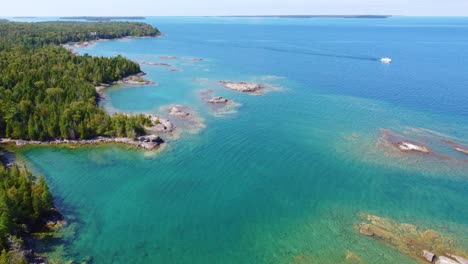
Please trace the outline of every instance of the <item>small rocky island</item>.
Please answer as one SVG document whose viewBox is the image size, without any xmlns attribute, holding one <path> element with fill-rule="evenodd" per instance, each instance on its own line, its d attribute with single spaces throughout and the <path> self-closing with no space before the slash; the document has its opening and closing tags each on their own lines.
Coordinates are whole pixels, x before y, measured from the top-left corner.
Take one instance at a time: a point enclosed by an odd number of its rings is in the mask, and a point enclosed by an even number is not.
<svg viewBox="0 0 468 264">
<path fill-rule="evenodd" d="M 431 151 L 429 148 L 421 145 L 417 145 L 414 143 L 406 142 L 402 141 L 404 142 L 399 142 L 395 143 L 399 150 L 400 149 L 402 151 L 411 151 L 423 153 L 430 153 Z"/>
<path fill-rule="evenodd" d="M 422 144 L 413 140 L 407 138 L 392 131 L 388 129 L 381 129 L 382 137 L 383 141 L 393 146 L 402 152 L 410 152 L 426 154 L 432 153 L 432 151 L 429 147 L 425 146 Z"/>
<path fill-rule="evenodd" d="M 201 90 L 199 93 L 201 100 L 206 103 L 209 107 L 211 113 L 216 116 L 224 116 L 230 114 L 236 113 L 237 109 L 240 105 L 240 104 L 230 99 L 226 98 L 222 96 L 218 96 L 214 94 L 214 90 L 209 89 L 207 90 Z"/>
<path fill-rule="evenodd" d="M 208 100 L 207 102 L 213 104 L 224 104 L 229 102 L 229 100 L 221 96 L 216 96 L 218 97 L 214 97 Z"/>
<path fill-rule="evenodd" d="M 244 82 L 221 81 L 220 81 L 219 84 L 226 88 L 237 91 L 245 93 L 254 94 L 262 94 L 266 92 L 262 90 L 266 87 L 262 84 Z"/>
</svg>

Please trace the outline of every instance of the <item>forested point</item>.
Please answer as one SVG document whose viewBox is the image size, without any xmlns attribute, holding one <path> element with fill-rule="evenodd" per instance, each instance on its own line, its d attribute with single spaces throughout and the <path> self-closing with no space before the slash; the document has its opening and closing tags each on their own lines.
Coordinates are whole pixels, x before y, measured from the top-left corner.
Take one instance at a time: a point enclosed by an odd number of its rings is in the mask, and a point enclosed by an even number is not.
<svg viewBox="0 0 468 264">
<path fill-rule="evenodd" d="M 0 22 L 0 138 L 6 138 L 32 140 L 75 139 L 87 139 L 99 136 L 116 137 L 133 137 L 144 134 L 143 125 L 149 122 L 144 116 L 129 116 L 121 114 L 110 116 L 98 106 L 98 95 L 94 87 L 104 83 L 109 84 L 130 75 L 142 72 L 138 64 L 120 56 L 111 58 L 75 55 L 59 45 L 71 42 L 79 42 L 100 39 L 112 39 L 130 36 L 156 36 L 161 32 L 146 23 L 118 22 L 42 22 L 38 23 Z"/>
<path fill-rule="evenodd" d="M 68 139 L 86 139 L 98 136 L 119 137 L 134 137 L 145 133 L 143 126 L 151 122 L 144 115 L 128 116 L 124 114 L 117 114 L 110 116 L 98 106 L 98 96 L 95 86 L 105 83 L 109 84 L 130 75 L 141 72 L 139 65 L 121 56 L 111 58 L 76 55 L 59 45 L 71 42 L 80 42 L 101 39 L 112 39 L 130 36 L 142 37 L 159 35 L 159 31 L 148 24 L 123 22 L 94 23 L 86 22 L 55 22 L 25 23 L 0 21 L 0 138 L 35 140 Z M 54 206 L 51 194 L 43 177 L 36 178 L 27 170 L 16 167 L 6 168 L 0 164 L 0 264 L 13 263 L 27 263 L 23 249 L 23 237 L 27 235 L 45 213 L 50 212 Z"/>
<path fill-rule="evenodd" d="M 31 232 L 31 228 L 46 214 L 54 207 L 52 197 L 48 187 L 42 175 L 37 180 L 28 170 L 20 169 L 16 166 L 6 169 L 0 163 L 0 264 L 5 264 L 28 263 L 23 248 L 23 237 Z"/>
</svg>

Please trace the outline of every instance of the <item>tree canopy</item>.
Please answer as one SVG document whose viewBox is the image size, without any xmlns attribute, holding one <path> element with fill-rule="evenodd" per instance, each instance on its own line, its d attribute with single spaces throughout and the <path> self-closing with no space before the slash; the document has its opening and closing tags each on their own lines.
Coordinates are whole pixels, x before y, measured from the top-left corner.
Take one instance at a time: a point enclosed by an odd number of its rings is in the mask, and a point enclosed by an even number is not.
<svg viewBox="0 0 468 264">
<path fill-rule="evenodd" d="M 158 30 L 144 23 L 117 22 L 54 22 L 32 23 L 0 22 L 0 138 L 5 137 L 17 139 L 39 140 L 62 139 L 84 139 L 100 136 L 112 136 L 133 137 L 144 133 L 142 125 L 149 121 L 143 116 L 108 115 L 98 105 L 99 97 L 95 89 L 96 85 L 113 82 L 141 71 L 138 64 L 120 56 L 111 58 L 74 55 L 63 47 L 56 45 L 76 41 L 86 41 L 101 38 L 111 39 L 127 36 L 153 36 L 159 34 Z"/>
<path fill-rule="evenodd" d="M 7 169 L 0 165 L 0 264 L 5 263 L 27 263 L 23 255 L 18 251 L 21 249 L 11 245 L 22 245 L 22 234 L 29 232 L 28 228 L 36 222 L 45 213 L 54 207 L 51 193 L 42 175 L 37 179 L 28 170 L 20 169 L 16 166 Z"/>
</svg>

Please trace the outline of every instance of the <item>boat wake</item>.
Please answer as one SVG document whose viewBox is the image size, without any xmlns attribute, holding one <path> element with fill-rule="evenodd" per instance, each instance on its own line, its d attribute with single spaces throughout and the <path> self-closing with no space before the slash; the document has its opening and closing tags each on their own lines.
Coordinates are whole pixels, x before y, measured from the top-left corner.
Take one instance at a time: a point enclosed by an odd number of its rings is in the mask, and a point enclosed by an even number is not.
<svg viewBox="0 0 468 264">
<path fill-rule="evenodd" d="M 223 47 L 233 47 L 249 49 L 257 49 L 278 52 L 294 54 L 301 54 L 305 55 L 327 57 L 348 59 L 361 60 L 383 62 L 382 60 L 387 58 L 375 57 L 363 55 L 353 55 L 341 53 L 337 53 L 337 52 L 319 49 L 306 48 L 293 46 L 283 47 L 266 46 L 262 46 L 252 45 L 252 43 L 247 44 L 240 42 L 211 41 L 193 41 L 185 40 L 181 42 L 187 42 L 195 44 L 200 44 L 212 46 Z"/>
</svg>

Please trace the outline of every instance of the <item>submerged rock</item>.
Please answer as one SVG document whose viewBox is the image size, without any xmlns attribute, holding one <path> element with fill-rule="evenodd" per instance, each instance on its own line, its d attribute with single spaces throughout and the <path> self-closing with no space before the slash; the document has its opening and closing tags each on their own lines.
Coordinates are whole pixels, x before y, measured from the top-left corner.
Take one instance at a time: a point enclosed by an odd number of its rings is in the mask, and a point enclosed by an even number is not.
<svg viewBox="0 0 468 264">
<path fill-rule="evenodd" d="M 403 253 L 419 261 L 433 261 L 436 255 L 439 256 L 435 263 L 446 264 L 459 263 L 449 257 L 454 255 L 462 257 L 468 255 L 456 247 L 455 243 L 452 239 L 444 237 L 434 230 L 421 230 L 415 225 L 398 222 L 390 219 L 372 215 L 363 215 L 365 221 L 357 226 L 360 234 L 371 237 L 391 246 Z"/>
<path fill-rule="evenodd" d="M 311 264 L 318 263 L 317 261 L 316 263 L 316 258 L 313 256 L 305 254 L 297 254 L 299 255 L 295 255 L 290 262 L 290 264 Z"/>
<path fill-rule="evenodd" d="M 454 147 L 454 151 L 455 150 L 466 155 L 468 155 L 468 149 L 466 149 L 459 147 Z"/>
<path fill-rule="evenodd" d="M 204 119 L 198 115 L 196 111 L 195 111 L 189 107 L 181 105 L 175 104 L 177 105 L 170 105 L 161 107 L 161 111 L 166 112 L 168 117 L 174 125 L 175 131 L 171 135 L 177 138 L 181 133 L 185 133 L 187 132 L 192 134 L 197 133 L 207 126 L 204 123 Z"/>
<path fill-rule="evenodd" d="M 346 254 L 345 260 L 347 264 L 360 264 L 364 263 L 361 257 L 355 253 L 351 251 L 348 250 Z"/>
<path fill-rule="evenodd" d="M 169 108 L 169 114 L 175 116 L 184 118 L 192 116 L 191 115 L 191 113 L 187 111 L 187 108 L 183 106 L 179 105 L 174 105 Z"/>
<path fill-rule="evenodd" d="M 141 65 L 159 66 L 167 67 L 171 67 L 172 65 L 166 63 L 154 62 L 140 62 Z"/>
<path fill-rule="evenodd" d="M 177 59 L 177 57 L 175 56 L 169 56 L 165 55 L 167 56 L 160 56 L 161 59 Z"/>
</svg>

